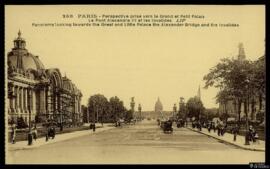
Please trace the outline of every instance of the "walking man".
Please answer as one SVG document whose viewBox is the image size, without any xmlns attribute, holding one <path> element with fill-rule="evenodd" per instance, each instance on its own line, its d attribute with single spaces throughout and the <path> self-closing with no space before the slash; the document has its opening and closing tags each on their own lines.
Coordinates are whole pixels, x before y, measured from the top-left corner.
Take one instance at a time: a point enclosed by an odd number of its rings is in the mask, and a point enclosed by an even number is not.
<svg viewBox="0 0 270 169">
<path fill-rule="evenodd" d="M 15 144 L 16 134 L 16 125 L 14 124 L 12 124 L 11 139 L 12 137 L 12 144 Z"/>
<path fill-rule="evenodd" d="M 36 124 L 32 130 L 33 137 L 36 142 L 37 136 L 37 131 Z"/>
<path fill-rule="evenodd" d="M 233 136 L 233 141 L 236 141 L 236 139 L 238 132 L 238 125 L 236 124 L 233 129 L 233 131 L 232 129 L 233 134 L 234 138 Z"/>
<path fill-rule="evenodd" d="M 93 132 L 95 132 L 95 129 L 96 127 L 94 122 L 93 127 Z"/>
</svg>

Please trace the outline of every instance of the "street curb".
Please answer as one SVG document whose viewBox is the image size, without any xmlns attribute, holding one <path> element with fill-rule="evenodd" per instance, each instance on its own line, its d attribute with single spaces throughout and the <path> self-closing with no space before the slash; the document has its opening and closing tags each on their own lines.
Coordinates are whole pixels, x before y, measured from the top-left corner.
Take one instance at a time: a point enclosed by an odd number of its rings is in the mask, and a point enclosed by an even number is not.
<svg viewBox="0 0 270 169">
<path fill-rule="evenodd" d="M 256 151 L 265 152 L 265 150 L 257 149 L 253 148 L 249 148 L 241 146 L 225 140 L 215 137 L 211 135 L 209 135 L 205 133 L 201 132 L 197 130 L 192 129 L 187 127 L 187 129 L 191 130 L 192 131 L 200 133 L 215 139 L 226 143 L 237 147 L 243 149 L 247 150 Z"/>
<path fill-rule="evenodd" d="M 83 133 L 80 135 L 75 136 L 68 138 L 57 140 L 52 141 L 48 142 L 45 142 L 45 144 L 37 145 L 35 145 L 35 144 L 31 146 L 17 147 L 8 146 L 9 151 L 24 150 L 37 148 L 42 146 L 50 144 L 55 143 L 62 141 L 64 141 L 79 137 L 84 136 L 89 134 L 93 134 L 102 132 L 116 128 L 114 127 L 109 127 L 105 129 L 100 131 L 101 130 L 96 130 L 95 132 L 87 133 L 88 132 Z M 87 131 L 93 131 L 91 130 L 84 130 Z M 68 134 L 72 134 L 70 133 L 65 133 Z M 10 142 L 9 144 L 11 144 Z"/>
</svg>

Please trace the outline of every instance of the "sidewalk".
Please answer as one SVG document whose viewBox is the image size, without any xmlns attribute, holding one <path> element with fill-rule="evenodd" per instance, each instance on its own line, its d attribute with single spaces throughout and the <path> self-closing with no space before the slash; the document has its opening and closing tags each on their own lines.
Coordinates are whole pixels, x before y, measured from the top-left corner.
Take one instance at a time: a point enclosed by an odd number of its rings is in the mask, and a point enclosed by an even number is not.
<svg viewBox="0 0 270 169">
<path fill-rule="evenodd" d="M 245 137 L 243 136 L 237 135 L 236 141 L 233 141 L 233 134 L 227 133 L 227 132 L 222 136 L 218 136 L 216 130 L 215 134 L 213 130 L 211 130 L 210 134 L 207 129 L 203 128 L 202 127 L 202 131 L 200 131 L 196 128 L 194 129 L 190 127 L 186 127 L 189 129 L 196 132 L 209 136 L 216 139 L 224 142 L 238 147 L 243 149 L 257 151 L 265 151 L 265 141 L 261 140 L 258 140 L 256 143 L 250 142 L 250 145 L 244 145 L 245 141 Z"/>
<path fill-rule="evenodd" d="M 69 133 L 57 134 L 54 139 L 49 139 L 46 143 L 45 138 L 46 137 L 38 138 L 35 142 L 33 139 L 33 144 L 29 146 L 28 143 L 28 141 L 19 141 L 14 144 L 8 143 L 7 145 L 8 147 L 6 148 L 10 151 L 15 150 L 29 149 L 39 147 L 43 145 L 54 143 L 70 139 L 86 135 L 91 135 L 89 134 L 97 133 L 111 129 L 116 128 L 109 124 L 104 124 L 102 128 L 101 124 L 97 124 L 95 133 L 93 130 L 87 130 L 77 131 Z M 84 125 L 88 125 L 89 127 L 89 123 Z"/>
</svg>

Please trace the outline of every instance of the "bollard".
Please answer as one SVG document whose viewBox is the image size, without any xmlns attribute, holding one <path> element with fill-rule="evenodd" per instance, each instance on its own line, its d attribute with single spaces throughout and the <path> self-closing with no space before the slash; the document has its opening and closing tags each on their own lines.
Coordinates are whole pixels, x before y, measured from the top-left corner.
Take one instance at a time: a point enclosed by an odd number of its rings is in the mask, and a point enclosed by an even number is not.
<svg viewBox="0 0 270 169">
<path fill-rule="evenodd" d="M 28 133 L 28 145 L 32 145 L 33 137 L 32 139 L 32 134 L 30 133 Z"/>
</svg>

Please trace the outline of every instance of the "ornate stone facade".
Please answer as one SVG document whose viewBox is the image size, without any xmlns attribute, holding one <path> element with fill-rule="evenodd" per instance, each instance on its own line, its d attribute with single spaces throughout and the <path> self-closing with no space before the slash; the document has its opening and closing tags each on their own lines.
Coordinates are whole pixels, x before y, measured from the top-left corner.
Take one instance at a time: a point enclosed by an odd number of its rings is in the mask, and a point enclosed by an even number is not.
<svg viewBox="0 0 270 169">
<path fill-rule="evenodd" d="M 7 54 L 8 66 L 8 102 L 7 100 L 8 108 L 8 117 L 9 121 L 17 122 L 18 118 L 22 118 L 28 124 L 29 120 L 37 122 L 44 121 L 50 119 L 56 122 L 67 122 L 69 121 L 74 123 L 81 122 L 82 118 L 80 105 L 82 95 L 80 91 L 66 76 L 62 77 L 60 70 L 56 68 L 50 69 L 46 69 L 40 60 L 39 57 L 32 54 L 26 49 L 26 41 L 21 37 L 21 33 L 19 30 L 18 36 L 14 41 L 14 48 Z"/>
</svg>

